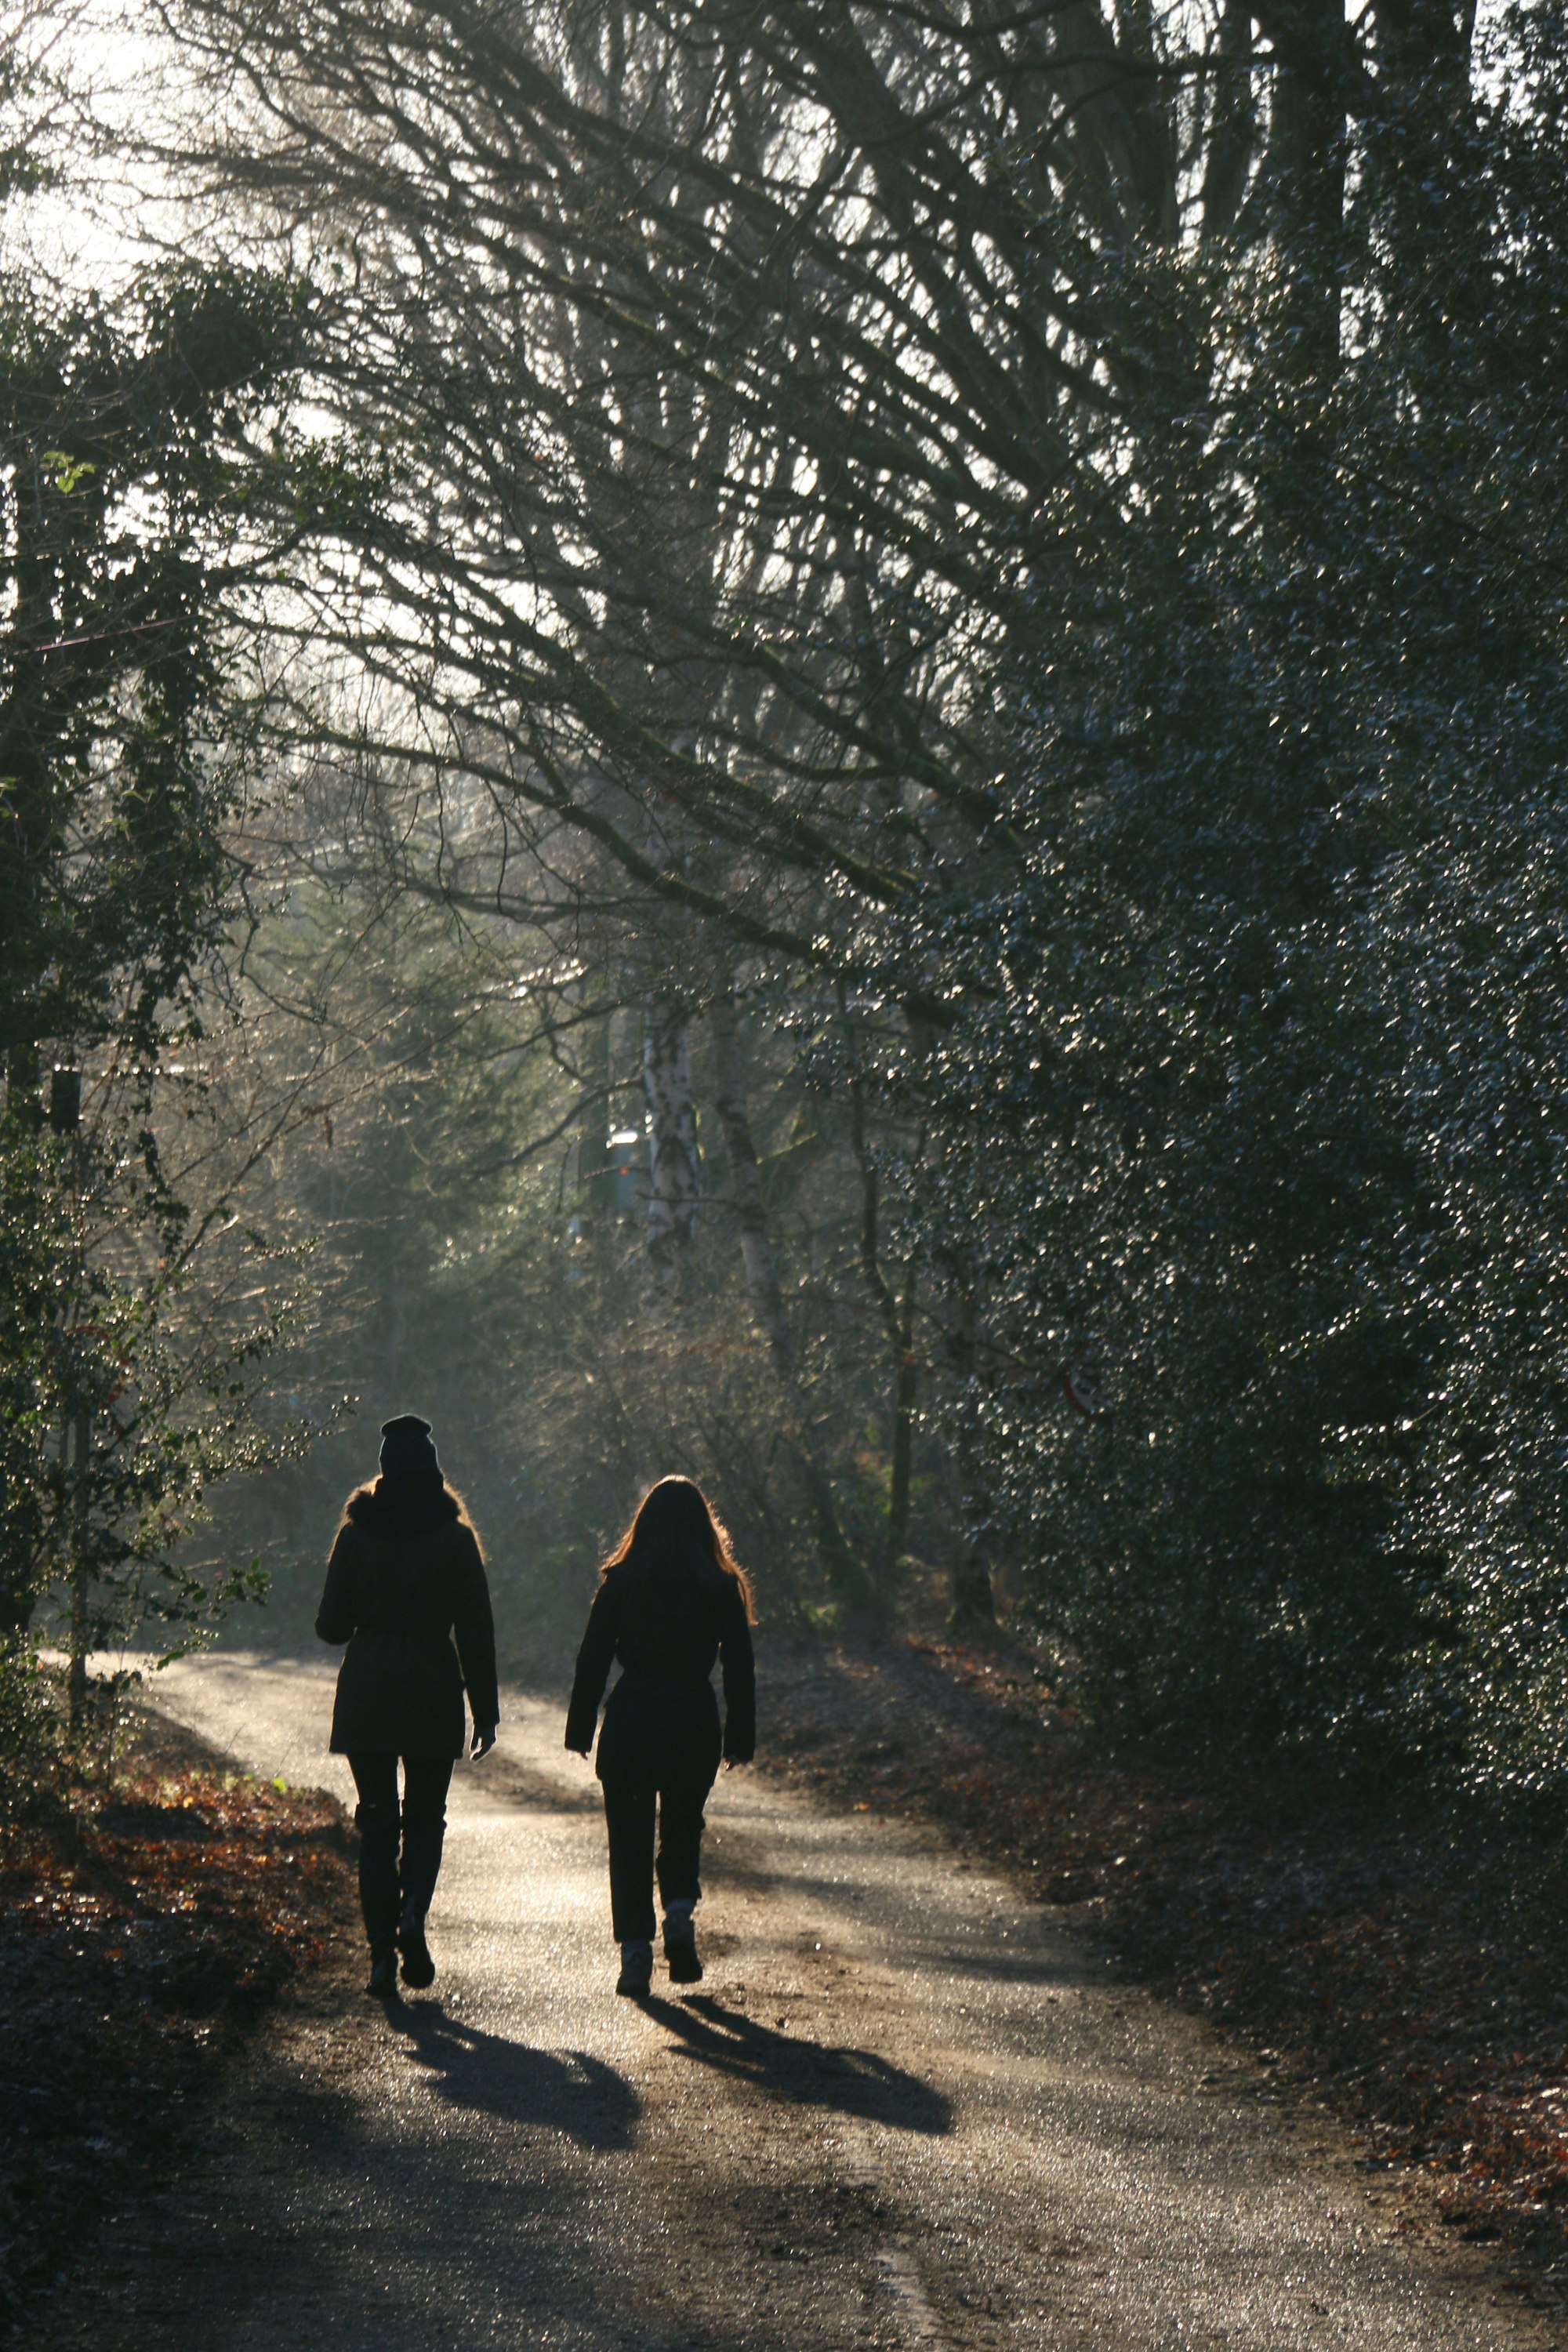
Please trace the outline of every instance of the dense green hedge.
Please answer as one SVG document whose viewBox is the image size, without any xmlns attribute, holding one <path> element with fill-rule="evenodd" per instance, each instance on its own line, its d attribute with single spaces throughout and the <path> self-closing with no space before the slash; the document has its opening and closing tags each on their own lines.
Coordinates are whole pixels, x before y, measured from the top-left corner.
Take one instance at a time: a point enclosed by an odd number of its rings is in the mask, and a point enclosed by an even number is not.
<svg viewBox="0 0 1568 2352">
<path fill-rule="evenodd" d="M 980 968 L 988 986 L 941 1053 L 949 1153 L 931 1206 L 941 1246 L 984 1267 L 996 1367 L 967 1397 L 995 1476 L 994 1536 L 1023 1547 L 1025 1599 L 1102 1723 L 1297 1749 L 1559 1802 L 1568 1794 L 1568 820 L 1567 581 L 1568 383 L 1560 362 L 1568 281 L 1564 44 L 1555 12 L 1530 11 L 1504 27 L 1513 62 L 1479 122 L 1456 107 L 1439 145 L 1447 176 L 1414 239 L 1370 161 L 1352 192 L 1343 254 L 1298 257 L 1301 268 L 1343 270 L 1343 352 L 1307 362 L 1289 327 L 1289 274 L 1139 262 L 1172 345 L 1230 352 L 1201 414 L 1151 407 L 1126 427 L 1140 490 L 1109 520 L 1063 511 L 1058 566 L 1038 583 L 1039 642 L 1016 663 L 1014 824 L 1030 845 L 1023 877 L 990 902 L 932 918 L 925 956 Z M 1071 1360 L 1113 1410 L 1090 1421 L 1064 1402 L 1058 1372 Z"/>
</svg>

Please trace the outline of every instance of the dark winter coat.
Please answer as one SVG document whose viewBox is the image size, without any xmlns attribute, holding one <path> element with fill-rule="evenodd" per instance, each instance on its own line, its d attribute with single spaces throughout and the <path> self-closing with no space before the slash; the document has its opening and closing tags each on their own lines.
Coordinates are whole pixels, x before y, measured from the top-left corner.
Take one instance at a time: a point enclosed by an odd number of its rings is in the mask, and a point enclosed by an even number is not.
<svg viewBox="0 0 1568 2352">
<path fill-rule="evenodd" d="M 448 1489 L 401 1494 L 382 1479 L 352 1496 L 331 1552 L 316 1630 L 321 1640 L 349 1644 L 338 1677 L 331 1744 L 332 1752 L 461 1757 L 465 1748 L 464 1687 L 477 1727 L 493 1726 L 499 1717 L 494 1633 L 487 1580 L 477 1539 Z"/>
<path fill-rule="evenodd" d="M 733 1578 L 703 1562 L 688 1568 L 627 1562 L 608 1570 L 596 1593 L 577 1662 L 565 1735 L 566 1748 L 585 1753 L 592 1744 L 599 1703 L 614 1659 L 623 1667 L 605 1710 L 596 1760 L 598 1778 L 661 1786 L 682 1781 L 711 1782 L 722 1755 L 734 1762 L 750 1761 L 755 1747 L 753 1650 L 743 1597 Z M 722 1732 L 710 1676 L 716 1661 L 721 1660 L 725 1710 Z"/>
</svg>

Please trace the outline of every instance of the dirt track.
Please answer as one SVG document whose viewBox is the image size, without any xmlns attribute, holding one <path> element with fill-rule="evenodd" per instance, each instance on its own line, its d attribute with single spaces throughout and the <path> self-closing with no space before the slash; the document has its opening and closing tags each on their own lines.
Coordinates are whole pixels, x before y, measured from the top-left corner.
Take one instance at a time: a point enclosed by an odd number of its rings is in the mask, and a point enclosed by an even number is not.
<svg viewBox="0 0 1568 2352">
<path fill-rule="evenodd" d="M 745 1773 L 723 1779 L 714 1797 L 702 1932 L 710 1974 L 693 1998 L 615 2000 L 596 1788 L 561 1748 L 556 1710 L 510 1697 L 500 1749 L 458 1777 L 433 1938 L 442 1972 L 436 1990 L 385 2015 L 355 1993 L 360 1958 L 279 2020 L 162 2195 L 112 2220 L 54 2306 L 46 2344 L 115 2352 L 271 2352 L 324 2344 L 340 2352 L 543 2346 L 648 2352 L 848 2352 L 858 2347 L 1059 2347 L 1061 2352 L 1352 2346 L 1372 2352 L 1488 2352 L 1561 2342 L 1554 2322 L 1516 2308 L 1477 2258 L 1412 2228 L 1389 2183 L 1366 2178 L 1327 2121 L 1289 2114 L 1263 2079 L 1198 2025 L 1117 1984 L 1043 1913 L 932 1842 L 860 1815 L 831 1816 Z M 160 1677 L 159 1703 L 268 1777 L 347 1787 L 322 1748 L 331 1665 L 215 1656 Z"/>
</svg>

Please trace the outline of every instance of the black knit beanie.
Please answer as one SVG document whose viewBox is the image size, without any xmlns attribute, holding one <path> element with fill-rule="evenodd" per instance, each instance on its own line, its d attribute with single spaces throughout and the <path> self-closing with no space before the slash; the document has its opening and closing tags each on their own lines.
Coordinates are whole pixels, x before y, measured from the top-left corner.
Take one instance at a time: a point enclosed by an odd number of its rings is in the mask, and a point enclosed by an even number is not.
<svg viewBox="0 0 1568 2352">
<path fill-rule="evenodd" d="M 398 1484 L 429 1484 L 441 1481 L 442 1474 L 431 1435 L 431 1424 L 416 1415 L 404 1414 L 388 1421 L 381 1428 L 380 1470 L 383 1477 Z"/>
</svg>

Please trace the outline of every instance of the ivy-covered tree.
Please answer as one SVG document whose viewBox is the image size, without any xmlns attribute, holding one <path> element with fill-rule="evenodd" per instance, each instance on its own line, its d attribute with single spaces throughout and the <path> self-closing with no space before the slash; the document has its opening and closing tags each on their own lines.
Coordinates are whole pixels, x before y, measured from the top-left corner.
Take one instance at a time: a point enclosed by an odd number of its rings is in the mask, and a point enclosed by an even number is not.
<svg viewBox="0 0 1568 2352">
<path fill-rule="evenodd" d="M 276 390 L 297 343 L 294 299 L 273 281 L 173 266 L 115 302 L 53 290 L 15 271 L 0 284 L 0 1038 L 7 1073 L 0 1163 L 0 1610 L 12 1626 L 26 1626 L 45 1587 L 63 1577 L 70 1588 L 74 1651 L 110 1630 L 124 1635 L 149 1609 L 179 1622 L 213 1596 L 175 1563 L 205 1478 L 247 1449 L 245 1363 L 268 1338 L 272 1309 L 238 1310 L 237 1265 L 213 1275 L 214 1240 L 232 1224 L 233 1161 L 213 1152 L 190 1183 L 167 1149 L 168 1124 L 205 1117 L 213 1094 L 203 1066 L 204 999 L 221 963 L 235 881 L 224 839 L 240 772 L 226 730 L 216 575 L 246 561 L 244 503 L 234 484 L 234 436 Z"/>
</svg>

